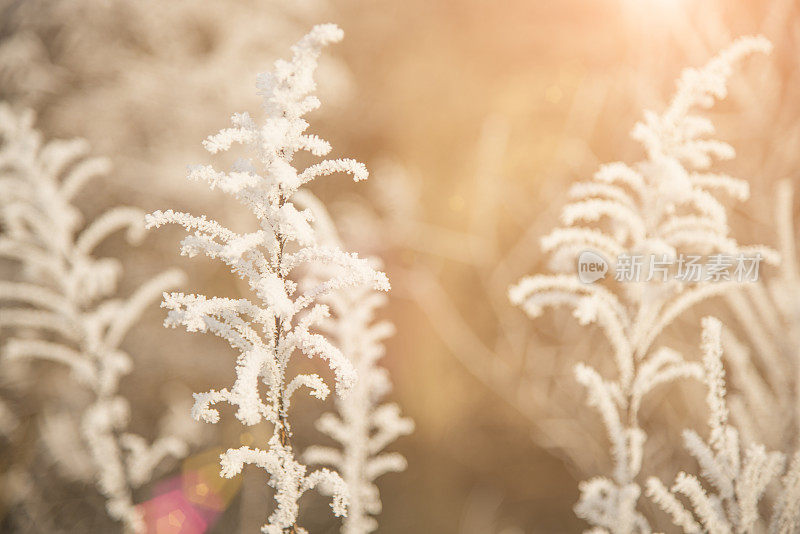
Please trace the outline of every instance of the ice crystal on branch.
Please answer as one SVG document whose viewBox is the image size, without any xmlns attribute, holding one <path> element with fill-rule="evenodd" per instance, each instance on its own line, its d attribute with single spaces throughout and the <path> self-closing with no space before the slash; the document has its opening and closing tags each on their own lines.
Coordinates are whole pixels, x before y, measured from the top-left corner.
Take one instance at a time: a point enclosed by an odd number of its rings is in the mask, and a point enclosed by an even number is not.
<svg viewBox="0 0 800 534">
<path fill-rule="evenodd" d="M 564 226 L 542 239 L 543 248 L 552 253 L 553 268 L 572 274 L 532 276 L 524 279 L 509 290 L 510 299 L 533 317 L 540 315 L 546 306 L 571 305 L 580 324 L 599 324 L 612 347 L 617 373 L 613 379 L 604 378 L 596 369 L 584 364 L 576 366 L 576 379 L 587 388 L 589 404 L 599 411 L 611 442 L 614 464 L 613 479 L 598 477 L 581 484 L 581 498 L 574 511 L 595 526 L 614 533 L 649 532 L 647 520 L 635 509 L 641 490 L 636 480 L 642 466 L 645 437 L 637 417 L 644 396 L 659 385 L 682 377 L 702 377 L 702 369 L 668 348 L 653 349 L 656 339 L 681 313 L 710 296 L 721 294 L 735 286 L 734 281 L 708 281 L 686 284 L 674 279 L 662 282 L 630 282 L 619 284 L 617 292 L 607 283 L 582 284 L 574 273 L 576 255 L 585 250 L 600 252 L 613 264 L 618 255 L 666 255 L 675 259 L 680 254 L 760 254 L 770 262 L 777 263 L 777 254 L 768 248 L 743 246 L 730 236 L 725 207 L 716 195 L 723 193 L 743 201 L 748 195 L 748 183 L 708 169 L 715 160 L 733 158 L 732 146 L 707 137 L 714 132 L 713 123 L 694 112 L 695 108 L 706 108 L 726 95 L 726 84 L 735 63 L 755 52 L 768 52 L 772 46 L 764 37 L 742 37 L 700 69 L 686 69 L 680 77 L 676 93 L 663 113 L 646 112 L 644 120 L 635 125 L 631 135 L 644 146 L 646 159 L 633 166 L 619 162 L 601 166 L 591 181 L 575 184 L 570 193 L 576 200 L 563 208 L 561 220 Z"/>
<path fill-rule="evenodd" d="M 84 442 L 66 453 L 62 450 L 70 445 L 71 414 L 59 413 L 45 420 L 43 435 L 54 459 L 61 460 L 64 473 L 94 478 L 107 500 L 109 515 L 123 522 L 129 531 L 141 531 L 143 523 L 132 501 L 132 489 L 148 481 L 157 465 L 167 456 L 185 456 L 187 449 L 185 442 L 167 434 L 149 445 L 143 437 L 127 432 L 129 402 L 118 394 L 119 380 L 132 370 L 133 361 L 119 346 L 144 309 L 158 298 L 163 290 L 179 283 L 183 275 L 175 271 L 164 272 L 142 286 L 126 299 L 114 297 L 122 267 L 116 258 L 95 258 L 92 251 L 111 234 L 126 228 L 130 241 L 140 240 L 144 233 L 141 210 L 123 207 L 114 208 L 82 227 L 81 213 L 71 202 L 88 181 L 108 171 L 106 160 L 86 157 L 89 148 L 83 140 L 45 142 L 33 126 L 33 113 L 15 113 L 8 105 L 0 104 L 0 255 L 21 263 L 25 282 L 0 281 L 0 326 L 36 332 L 8 340 L 3 349 L 4 358 L 37 358 L 67 365 L 75 379 L 93 395 L 93 402 L 82 414 L 77 433 Z"/>
<path fill-rule="evenodd" d="M 220 260 L 249 285 L 255 299 L 233 299 L 176 293 L 165 295 L 163 306 L 169 310 L 166 326 L 183 326 L 189 331 L 209 332 L 224 339 L 239 353 L 233 386 L 195 395 L 194 417 L 214 424 L 221 417 L 216 405 L 224 402 L 237 407 L 236 416 L 245 426 L 268 420 L 275 428 L 267 449 L 233 448 L 222 455 L 222 476 L 233 477 L 247 464 L 256 464 L 268 472 L 278 506 L 262 530 L 268 534 L 303 531 L 297 524 L 300 497 L 307 491 L 321 485 L 333 495 L 332 509 L 337 516 L 344 515 L 348 494 L 340 475 L 324 468 L 310 473 L 295 458 L 288 415 L 293 393 L 305 387 L 312 396 L 324 399 L 330 390 L 318 374 L 291 375 L 290 360 L 296 352 L 325 360 L 334 374 L 337 391 L 343 395 L 356 384 L 357 372 L 349 359 L 316 329 L 330 314 L 324 298 L 332 293 L 364 285 L 383 291 L 389 290 L 388 280 L 364 259 L 317 242 L 311 210 L 299 209 L 292 199 L 304 185 L 318 177 L 340 172 L 351 174 L 356 181 L 367 178 L 365 165 L 350 159 L 325 160 L 300 171 L 291 164 L 298 150 L 324 157 L 331 149 L 329 142 L 306 132 L 309 125 L 303 115 L 319 107 L 313 76 L 322 47 L 340 40 L 344 33 L 333 24 L 316 26 L 292 48 L 292 61 L 277 60 L 272 71 L 259 76 L 257 86 L 263 99 L 266 118 L 260 126 L 246 113 L 232 115 L 233 126 L 207 138 L 203 146 L 213 154 L 243 144 L 249 155 L 237 161 L 229 172 L 221 172 L 208 165 L 189 168 L 189 179 L 207 181 L 209 185 L 235 197 L 256 217 L 259 229 L 241 235 L 212 220 L 170 210 L 154 212 L 146 218 L 150 228 L 175 222 L 191 233 L 181 242 L 181 253 L 190 256 L 201 254 Z M 335 275 L 311 285 L 302 283 L 309 264 L 336 265 Z"/>
<path fill-rule="evenodd" d="M 684 430 L 684 445 L 699 463 L 703 477 L 711 483 L 716 493 L 708 493 L 697 476 L 684 472 L 678 473 L 673 486 L 668 490 L 655 476 L 647 480 L 647 495 L 671 516 L 674 523 L 688 533 L 709 532 L 723 534 L 735 532 L 761 532 L 766 530 L 767 523 L 761 516 L 759 505 L 769 484 L 777 481 L 784 469 L 785 455 L 780 452 L 769 452 L 760 444 L 743 444 L 738 431 L 728 423 L 728 409 L 726 401 L 725 374 L 722 359 L 721 323 L 716 318 L 708 317 L 703 320 L 703 358 L 704 376 L 708 391 L 707 398 L 710 434 L 706 442 L 693 430 Z M 800 465 L 796 457 L 782 481 L 783 487 L 769 523 L 769 532 L 797 532 L 800 501 L 798 480 Z M 685 508 L 679 496 L 691 503 L 691 512 Z"/>
<path fill-rule="evenodd" d="M 340 444 L 340 448 L 313 446 L 306 449 L 303 458 L 310 463 L 328 465 L 337 469 L 350 491 L 350 506 L 341 531 L 346 534 L 365 534 L 377 530 L 378 523 L 374 515 L 380 514 L 382 505 L 376 480 L 385 473 L 403 471 L 406 466 L 406 459 L 398 453 L 383 452 L 385 448 L 399 437 L 413 432 L 414 422 L 400 415 L 400 407 L 392 403 L 381 404 L 381 399 L 391 390 L 391 382 L 387 370 L 377 365 L 385 352 L 384 340 L 394 333 L 394 326 L 387 321 L 376 321 L 375 314 L 386 302 L 386 296 L 368 287 L 362 286 L 351 290 L 332 292 L 323 299 L 331 310 L 331 316 L 319 325 L 353 364 L 358 374 L 358 380 L 352 391 L 345 397 L 336 399 L 337 413 L 326 413 L 317 422 L 318 429 Z M 332 246 L 339 246 L 340 239 L 323 205 L 310 194 L 305 194 L 301 201 L 313 211 L 320 240 Z M 324 279 L 339 270 L 337 266 L 317 265 L 312 277 Z"/>
<path fill-rule="evenodd" d="M 762 443 L 769 448 L 785 451 L 796 450 L 798 446 L 798 427 L 800 423 L 800 385 L 796 368 L 800 343 L 800 273 L 797 266 L 793 212 L 793 189 L 788 181 L 781 181 L 775 204 L 775 213 L 781 263 L 778 275 L 766 277 L 758 282 L 727 293 L 725 297 L 738 322 L 738 330 L 742 332 L 741 340 L 734 337 L 731 329 L 725 329 L 723 337 L 724 352 L 731 382 L 737 387 L 727 398 L 731 408 L 731 419 L 746 441 Z"/>
</svg>

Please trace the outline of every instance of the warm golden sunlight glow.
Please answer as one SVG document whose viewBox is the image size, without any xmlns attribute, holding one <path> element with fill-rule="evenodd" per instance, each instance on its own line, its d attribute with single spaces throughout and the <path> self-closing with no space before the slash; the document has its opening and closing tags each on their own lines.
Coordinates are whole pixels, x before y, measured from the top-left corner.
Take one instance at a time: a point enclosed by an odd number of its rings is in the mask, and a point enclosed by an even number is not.
<svg viewBox="0 0 800 534">
<path fill-rule="evenodd" d="M 800 200 L 800 4 L 795 0 L 368 0 L 0 0 L 0 534 L 542 534 L 763 533 L 800 534 Z"/>
</svg>

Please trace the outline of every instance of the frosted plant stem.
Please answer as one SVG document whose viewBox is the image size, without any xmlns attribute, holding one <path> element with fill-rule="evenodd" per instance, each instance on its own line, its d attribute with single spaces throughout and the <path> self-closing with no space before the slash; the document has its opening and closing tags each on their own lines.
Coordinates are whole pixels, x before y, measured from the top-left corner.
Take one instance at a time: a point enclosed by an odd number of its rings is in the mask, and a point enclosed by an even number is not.
<svg viewBox="0 0 800 534">
<path fill-rule="evenodd" d="M 702 300 L 734 290 L 744 280 L 679 277 L 680 271 L 653 282 L 643 267 L 639 274 L 627 278 L 621 258 L 647 260 L 670 258 L 679 266 L 686 257 L 720 255 L 744 257 L 757 255 L 768 263 L 778 263 L 777 252 L 762 246 L 741 246 L 729 234 L 726 206 L 716 197 L 722 192 L 742 201 L 750 195 L 747 182 L 708 170 L 715 160 L 732 159 L 736 153 L 731 145 L 707 137 L 715 131 L 711 120 L 695 113 L 696 108 L 707 108 L 727 94 L 727 82 L 735 63 L 755 52 L 768 52 L 772 47 L 764 37 L 740 37 L 701 68 L 684 69 L 665 112 L 645 111 L 644 119 L 635 125 L 630 135 L 642 144 L 647 158 L 634 165 L 619 162 L 603 165 L 590 180 L 573 185 L 569 195 L 574 199 L 562 210 L 562 226 L 541 240 L 543 248 L 551 253 L 551 266 L 564 274 L 530 276 L 509 289 L 509 299 L 535 318 L 548 306 L 568 305 L 581 325 L 597 324 L 611 345 L 617 375 L 607 378 L 593 367 L 582 362 L 575 367 L 576 379 L 586 387 L 589 405 L 598 410 L 610 441 L 615 470 L 611 477 L 598 476 L 580 483 L 581 498 L 575 507 L 576 514 L 596 527 L 596 531 L 617 534 L 646 534 L 652 531 L 647 519 L 636 508 L 642 489 L 636 481 L 642 467 L 645 435 L 640 426 L 639 411 L 643 397 L 659 385 L 681 378 L 702 378 L 703 368 L 669 349 L 652 347 L 662 332 L 683 313 Z M 616 284 L 599 280 L 583 284 L 575 274 L 577 256 L 587 250 L 606 258 L 608 273 L 615 273 Z"/>
<path fill-rule="evenodd" d="M 313 489 L 332 496 L 331 508 L 336 517 L 346 515 L 350 492 L 339 474 L 326 468 L 311 471 L 295 457 L 289 414 L 292 394 L 302 390 L 323 401 L 331 391 L 320 375 L 299 373 L 289 377 L 293 353 L 324 360 L 334 375 L 337 394 L 343 396 L 354 387 L 358 375 L 344 353 L 316 330 L 331 313 L 324 300 L 329 293 L 367 286 L 383 291 L 390 290 L 387 277 L 370 266 L 369 262 L 335 247 L 320 246 L 311 211 L 295 205 L 293 196 L 303 197 L 302 188 L 313 179 L 335 173 L 350 173 L 355 181 L 367 179 L 366 166 L 352 159 L 325 159 L 302 170 L 294 167 L 294 155 L 303 150 L 321 158 L 331 151 L 330 143 L 306 131 L 310 125 L 303 116 L 321 105 L 313 92 L 317 87 L 313 76 L 322 47 L 340 40 L 344 33 L 332 23 L 316 26 L 292 48 L 292 60 L 276 60 L 273 71 L 259 75 L 257 85 L 266 111 L 263 125 L 257 125 L 247 112 L 232 115 L 233 126 L 208 137 L 203 146 L 213 154 L 242 144 L 247 150 L 247 158 L 238 158 L 229 172 L 220 172 L 210 165 L 190 166 L 188 179 L 201 180 L 236 198 L 259 221 L 256 231 L 240 234 L 213 220 L 171 210 L 154 212 L 146 217 L 149 228 L 173 223 L 183 226 L 190 234 L 181 241 L 181 254 L 191 256 L 202 254 L 225 263 L 234 274 L 247 281 L 251 298 L 230 298 L 178 293 L 165 294 L 162 306 L 169 310 L 165 326 L 184 327 L 191 332 L 208 332 L 225 339 L 237 353 L 236 380 L 231 387 L 194 394 L 193 418 L 216 424 L 221 417 L 216 405 L 224 402 L 238 407 L 235 416 L 246 427 L 265 420 L 274 425 L 267 449 L 244 446 L 229 449 L 219 457 L 222 477 L 237 477 L 248 463 L 265 469 L 277 505 L 261 529 L 264 534 L 306 533 L 297 523 L 302 495 Z M 339 269 L 331 276 L 311 284 L 307 271 L 315 265 L 333 265 Z"/>
</svg>

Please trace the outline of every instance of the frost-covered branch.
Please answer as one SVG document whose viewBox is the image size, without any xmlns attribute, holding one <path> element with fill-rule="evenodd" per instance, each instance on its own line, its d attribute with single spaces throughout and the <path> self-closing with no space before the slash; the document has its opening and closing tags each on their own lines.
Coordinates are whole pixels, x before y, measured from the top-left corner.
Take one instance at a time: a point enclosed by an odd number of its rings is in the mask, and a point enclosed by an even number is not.
<svg viewBox="0 0 800 534">
<path fill-rule="evenodd" d="M 764 247 L 744 247 L 729 235 L 726 210 L 718 195 L 722 193 L 742 201 L 748 196 L 748 183 L 730 176 L 708 171 L 714 161 L 733 158 L 733 147 L 708 137 L 715 131 L 710 120 L 695 113 L 695 108 L 707 108 L 727 93 L 726 85 L 735 63 L 754 52 L 768 52 L 772 45 L 762 37 L 742 37 L 700 69 L 686 69 L 680 76 L 676 93 L 663 113 L 646 112 L 643 120 L 634 126 L 631 136 L 642 144 L 647 158 L 633 166 L 619 162 L 603 165 L 588 182 L 575 185 L 569 193 L 575 200 L 563 208 L 560 227 L 542 240 L 543 248 L 551 253 L 552 269 L 570 274 L 532 276 L 524 279 L 509 290 L 510 300 L 535 318 L 545 307 L 566 304 L 581 324 L 599 324 L 613 349 L 617 375 L 609 379 L 583 363 L 576 368 L 577 379 L 588 389 L 589 403 L 599 411 L 611 441 L 615 468 L 613 478 L 599 477 L 583 483 L 576 513 L 595 526 L 620 534 L 651 531 L 649 524 L 635 507 L 641 491 L 637 478 L 642 466 L 645 435 L 640 427 L 639 412 L 643 397 L 657 386 L 679 378 L 703 376 L 698 364 L 685 361 L 677 352 L 653 347 L 660 334 L 677 318 L 700 301 L 730 290 L 736 281 L 657 279 L 646 277 L 582 284 L 574 272 L 578 254 L 588 250 L 604 257 L 612 274 L 623 266 L 618 258 L 636 255 L 647 259 L 668 257 L 674 261 L 682 255 L 759 255 L 771 263 L 777 263 L 778 253 Z"/>
<path fill-rule="evenodd" d="M 15 113 L 7 104 L 0 104 L 0 215 L 3 230 L 0 240 L 0 255 L 20 263 L 26 282 L 0 282 L 0 327 L 33 330 L 37 335 L 8 339 L 3 348 L 4 358 L 40 358 L 68 366 L 76 380 L 93 394 L 93 402 L 83 413 L 50 415 L 43 426 L 43 439 L 66 474 L 94 479 L 107 501 L 108 513 L 132 532 L 141 532 L 144 526 L 132 499 L 132 489 L 146 482 L 164 457 L 186 455 L 187 445 L 173 436 L 164 436 L 150 446 L 142 437 L 127 432 L 129 410 L 127 401 L 117 393 L 119 380 L 132 370 L 133 361 L 119 346 L 126 332 L 165 288 L 179 284 L 183 276 L 178 271 L 166 271 L 141 287 L 128 299 L 113 298 L 122 267 L 115 258 L 95 258 L 91 254 L 95 247 L 117 230 L 127 229 L 131 241 L 143 236 L 142 212 L 133 208 L 114 208 L 81 229 L 81 213 L 70 203 L 81 187 L 107 169 L 107 161 L 86 158 L 88 147 L 82 141 L 53 141 L 46 144 L 33 126 L 32 112 Z M 70 440 L 73 416 L 80 417 L 78 439 Z M 75 445 L 68 456 L 60 452 L 68 442 Z"/>
<path fill-rule="evenodd" d="M 793 190 L 788 180 L 779 183 L 776 201 L 775 217 L 781 262 L 777 276 L 766 277 L 762 280 L 726 294 L 726 300 L 738 323 L 739 339 L 726 329 L 723 338 L 726 362 L 730 369 L 730 381 L 738 387 L 729 399 L 732 420 L 746 441 L 762 443 L 768 447 L 784 451 L 798 450 L 798 429 L 800 425 L 800 373 L 797 368 L 800 357 L 800 274 L 797 265 L 793 211 Z"/>
<path fill-rule="evenodd" d="M 693 430 L 684 430 L 685 447 L 698 462 L 703 477 L 712 485 L 714 492 L 710 493 L 704 489 L 698 477 L 682 472 L 678 474 L 671 489 L 667 490 L 657 478 L 650 477 L 647 482 L 647 492 L 651 499 L 671 516 L 674 523 L 686 532 L 739 533 L 765 531 L 768 524 L 770 532 L 792 533 L 800 528 L 797 511 L 800 507 L 797 485 L 798 466 L 796 459 L 782 480 L 783 486 L 770 522 L 761 514 L 760 503 L 769 485 L 778 482 L 785 465 L 785 455 L 781 452 L 769 452 L 762 444 L 743 444 L 737 429 L 728 423 L 725 376 L 722 357 L 722 324 L 716 318 L 708 317 L 703 320 L 703 357 L 704 379 L 708 389 L 707 400 L 709 411 L 708 424 L 710 431 L 708 440 L 704 440 Z M 679 497 L 689 501 L 691 508 L 685 508 Z"/>
<path fill-rule="evenodd" d="M 324 360 L 333 372 L 338 393 L 345 396 L 356 385 L 357 371 L 352 361 L 318 331 L 329 315 L 327 297 L 363 286 L 384 292 L 389 289 L 388 279 L 367 262 L 337 248 L 323 247 L 313 226 L 314 213 L 297 205 L 294 198 L 309 180 L 336 172 L 350 173 L 357 182 L 368 177 L 364 165 L 349 159 L 325 160 L 299 172 L 292 164 L 297 151 L 307 151 L 316 156 L 324 156 L 332 149 L 328 143 L 306 132 L 309 125 L 303 115 L 319 107 L 313 76 L 322 47 L 340 40 L 344 33 L 333 24 L 316 26 L 293 47 L 291 61 L 277 60 L 272 71 L 258 76 L 257 85 L 266 116 L 261 125 L 246 113 L 232 115 L 232 127 L 208 137 L 203 146 L 212 154 L 243 145 L 248 156 L 237 161 L 228 173 L 207 166 L 190 167 L 189 179 L 205 181 L 240 201 L 258 220 L 258 230 L 241 235 L 212 220 L 170 210 L 148 214 L 147 223 L 151 228 L 170 223 L 182 225 L 190 233 L 181 243 L 181 253 L 190 256 L 201 254 L 220 260 L 248 284 L 254 298 L 236 300 L 177 293 L 167 294 L 162 305 L 169 310 L 166 326 L 183 326 L 189 331 L 210 332 L 227 340 L 238 353 L 235 383 L 229 388 L 195 394 L 194 418 L 214 423 L 221 417 L 216 405 L 224 402 L 238 407 L 235 416 L 246 426 L 266 420 L 273 424 L 273 435 L 265 449 L 233 448 L 222 455 L 222 476 L 233 477 L 249 462 L 267 471 L 277 506 L 261 531 L 270 534 L 305 532 L 298 524 L 299 500 L 305 492 L 318 487 L 333 496 L 332 510 L 336 516 L 345 515 L 348 498 L 346 487 L 339 474 L 325 469 L 310 472 L 295 458 L 289 414 L 291 396 L 304 387 L 316 398 L 324 398 L 330 390 L 317 375 L 292 375 L 291 359 L 297 352 Z M 328 277 L 309 285 L 308 268 L 321 264 L 338 266 Z"/>
<path fill-rule="evenodd" d="M 401 436 L 412 432 L 414 426 L 411 420 L 400 415 L 400 408 L 394 403 L 380 404 L 392 386 L 387 370 L 377 365 L 385 352 L 384 340 L 395 332 L 393 325 L 386 321 L 376 321 L 375 314 L 385 303 L 386 297 L 368 287 L 361 286 L 352 290 L 333 292 L 324 299 L 331 311 L 331 316 L 321 323 L 321 327 L 354 365 L 359 378 L 351 392 L 345 397 L 336 399 L 336 413 L 326 413 L 317 422 L 317 428 L 339 443 L 339 448 L 316 446 L 306 448 L 303 458 L 310 463 L 333 466 L 342 476 L 350 491 L 350 506 L 342 528 L 344 534 L 364 534 L 378 530 L 378 521 L 374 516 L 381 512 L 380 493 L 375 480 L 385 473 L 405 470 L 406 459 L 396 453 L 384 452 L 384 448 Z M 322 203 L 309 194 L 298 199 L 314 213 L 315 226 L 321 238 L 333 246 L 340 245 L 337 233 Z M 313 271 L 318 278 L 325 278 L 341 269 L 342 265 L 322 264 Z"/>
</svg>

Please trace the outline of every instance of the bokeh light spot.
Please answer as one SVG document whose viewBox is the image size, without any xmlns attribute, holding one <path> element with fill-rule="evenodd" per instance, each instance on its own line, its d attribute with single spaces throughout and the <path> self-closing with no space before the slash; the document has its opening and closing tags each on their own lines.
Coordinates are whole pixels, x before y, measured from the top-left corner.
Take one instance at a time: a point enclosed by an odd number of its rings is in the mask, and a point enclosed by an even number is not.
<svg viewBox="0 0 800 534">
<path fill-rule="evenodd" d="M 182 468 L 183 472 L 181 483 L 183 492 L 187 499 L 195 505 L 209 510 L 220 511 L 224 510 L 238 491 L 241 484 L 241 477 L 235 477 L 228 479 L 220 476 L 219 456 L 223 452 L 223 448 L 213 448 L 206 451 L 190 457 L 184 460 Z"/>
<path fill-rule="evenodd" d="M 465 201 L 463 197 L 459 195 L 452 195 L 448 200 L 448 205 L 451 210 L 455 212 L 459 212 L 463 210 L 465 206 Z"/>
<path fill-rule="evenodd" d="M 549 102 L 555 104 L 559 103 L 563 97 L 563 92 L 560 87 L 556 85 L 552 85 L 547 88 L 545 92 L 545 99 Z"/>
</svg>

